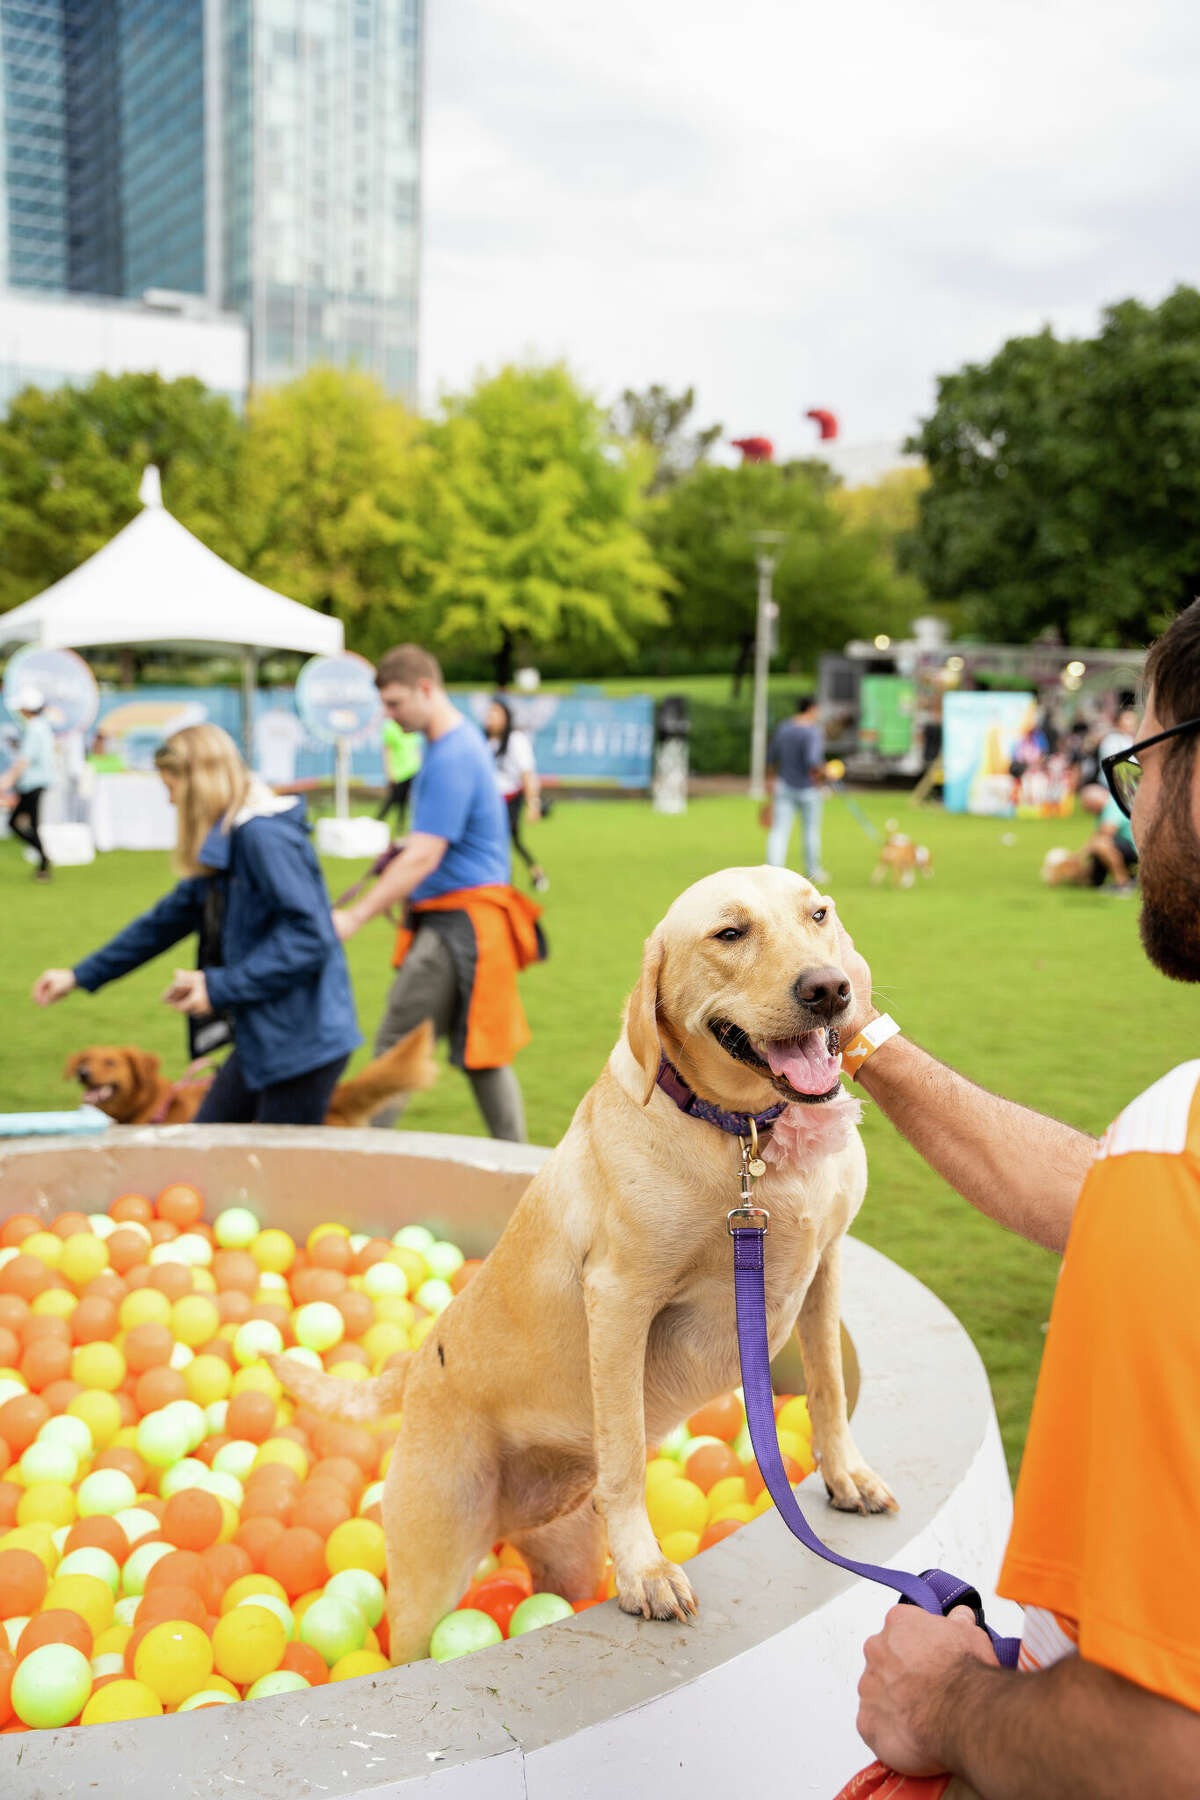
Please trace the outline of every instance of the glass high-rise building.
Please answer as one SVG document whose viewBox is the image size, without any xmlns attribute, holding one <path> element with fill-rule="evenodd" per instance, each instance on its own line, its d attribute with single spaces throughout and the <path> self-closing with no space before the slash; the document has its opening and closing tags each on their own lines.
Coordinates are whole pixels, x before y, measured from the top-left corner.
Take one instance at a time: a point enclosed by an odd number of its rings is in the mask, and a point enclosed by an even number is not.
<svg viewBox="0 0 1200 1800">
<path fill-rule="evenodd" d="M 0 281 L 8 286 L 136 298 L 155 288 L 204 296 L 215 309 L 238 312 L 250 325 L 252 381 L 282 381 L 316 362 L 361 366 L 375 374 L 390 392 L 413 397 L 416 379 L 422 0 L 0 0 Z"/>
</svg>

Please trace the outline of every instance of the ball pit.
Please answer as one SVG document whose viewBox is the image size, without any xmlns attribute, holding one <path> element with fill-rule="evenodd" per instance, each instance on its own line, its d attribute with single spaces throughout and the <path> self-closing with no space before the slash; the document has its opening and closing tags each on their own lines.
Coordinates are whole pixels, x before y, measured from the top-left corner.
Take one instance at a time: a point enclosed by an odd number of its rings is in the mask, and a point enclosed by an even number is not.
<svg viewBox="0 0 1200 1800">
<path fill-rule="evenodd" d="M 309 1421 L 295 1428 L 258 1354 L 238 1357 L 233 1342 L 247 1323 L 273 1328 L 243 1337 L 243 1352 L 295 1339 L 302 1307 L 347 1308 L 337 1337 L 320 1311 L 307 1354 L 353 1380 L 417 1339 L 446 1298 L 439 1292 L 485 1251 L 540 1153 L 504 1146 L 403 1136 L 384 1146 L 374 1134 L 305 1133 L 303 1159 L 291 1133 L 211 1131 L 113 1133 L 98 1157 L 33 1145 L 0 1157 L 35 1222 L 0 1267 L 0 1332 L 11 1330 L 4 1294 L 23 1300 L 46 1351 L 22 1370 L 30 1346 L 14 1332 L 16 1361 L 0 1359 L 1 1507 L 20 1489 L 11 1517 L 0 1510 L 0 1577 L 26 1586 L 29 1624 L 53 1614 L 62 1634 L 22 1656 L 58 1649 L 46 1719 L 70 1701 L 71 1651 L 88 1662 L 89 1693 L 72 1714 L 94 1729 L 22 1733 L 22 1767 L 45 1781 L 115 1755 L 129 1799 L 156 1791 L 152 1769 L 123 1763 L 105 1728 L 172 1710 L 170 1767 L 192 1769 L 206 1793 L 244 1793 L 244 1778 L 224 1786 L 221 1769 L 236 1740 L 239 1771 L 272 1744 L 262 1792 L 288 1789 L 278 1767 L 302 1715 L 308 1722 L 294 1768 L 331 1792 L 348 1795 L 383 1778 L 384 1764 L 346 1752 L 347 1735 L 386 1739 L 387 1780 L 425 1780 L 432 1761 L 522 1768 L 520 1793 L 565 1792 L 564 1745 L 585 1726 L 595 1727 L 598 1767 L 619 1781 L 613 1732 L 625 1732 L 631 1769 L 654 1760 L 632 1720 L 650 1727 L 654 1700 L 749 1668 L 753 1653 L 847 1590 L 847 1580 L 778 1538 L 747 1452 L 736 1395 L 662 1447 L 647 1465 L 647 1485 L 661 1540 L 684 1558 L 734 1540 L 695 1572 L 703 1611 L 699 1627 L 645 1626 L 596 1601 L 580 1603 L 588 1619 L 543 1630 L 573 1610 L 555 1596 L 528 1596 L 528 1576 L 511 1550 L 487 1559 L 443 1631 L 513 1644 L 474 1663 L 473 1643 L 439 1663 L 387 1669 L 378 1496 L 386 1434 L 370 1457 L 345 1440 L 317 1444 Z M 1004 1507 L 986 1390 L 962 1333 L 927 1294 L 859 1246 L 847 1246 L 847 1265 L 865 1287 L 895 1279 L 937 1346 L 936 1365 L 972 1397 L 971 1455 L 915 1504 L 898 1463 L 904 1435 L 892 1426 L 921 1330 L 880 1333 L 882 1309 L 869 1293 L 855 1330 L 889 1380 L 860 1437 L 873 1460 L 904 1492 L 900 1521 L 816 1520 L 839 1549 L 886 1561 L 937 1515 L 980 1457 L 990 1503 L 965 1529 L 972 1574 L 1002 1540 Z M 435 1227 L 353 1238 L 329 1219 L 331 1192 L 349 1217 L 374 1227 L 398 1166 L 410 1197 L 385 1209 L 437 1215 Z M 715 1779 L 725 1751 L 714 1740 L 702 1706 L 686 1745 L 693 1769 Z M 820 1744 L 804 1760 L 813 1793 L 830 1791 L 854 1762 Z M 826 1677 L 819 1712 L 848 1738 L 853 1681 Z M 780 1407 L 779 1432 L 802 1477 L 807 1439 L 802 1401 Z M 60 1446 L 78 1461 L 71 1475 L 60 1457 L 29 1484 L 12 1472 L 30 1445 Z M 855 1594 L 863 1635 L 878 1622 L 879 1598 Z M 369 1726 L 357 1690 L 389 1696 Z M 313 1541 L 334 1553 L 313 1589 Z M 72 1231 L 55 1231 L 53 1210 L 77 1205 Z M 111 1159 L 121 1178 L 98 1193 L 96 1175 Z M 786 1769 L 796 1784 L 794 1735 L 789 1728 Z M 787 1656 L 786 1694 L 796 1682 L 795 1645 Z M 203 1194 L 222 1230 L 203 1226 Z M 62 1582 L 73 1607 L 47 1603 Z M 250 1165 L 258 1191 L 239 1201 Z M 178 1260 L 157 1253 L 194 1238 Z M 10 1742 L 0 1729 L 0 1785 Z M 83 1739 L 88 1762 L 64 1762 Z M 221 1750 L 207 1721 L 220 1711 Z M 19 1163 L 35 1172 L 22 1195 Z M 397 1705 L 407 1722 L 396 1744 Z"/>
</svg>

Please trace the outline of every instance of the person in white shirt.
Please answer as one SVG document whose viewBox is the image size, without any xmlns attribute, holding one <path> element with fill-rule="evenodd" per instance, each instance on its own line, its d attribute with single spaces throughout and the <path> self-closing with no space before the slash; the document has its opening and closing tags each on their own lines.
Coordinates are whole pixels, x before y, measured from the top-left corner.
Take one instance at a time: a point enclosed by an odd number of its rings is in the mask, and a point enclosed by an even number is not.
<svg viewBox="0 0 1200 1800">
<path fill-rule="evenodd" d="M 40 805 L 44 791 L 55 783 L 56 771 L 53 729 L 44 713 L 45 699 L 39 690 L 27 686 L 16 695 L 15 706 L 24 720 L 18 756 L 0 783 L 3 788 L 15 788 L 17 799 L 10 820 L 10 830 L 35 851 L 40 860 L 34 878 L 41 883 L 49 881 L 52 869 L 39 833 Z"/>
<path fill-rule="evenodd" d="M 511 842 L 529 869 L 533 887 L 538 891 L 548 890 L 549 882 L 544 870 L 520 838 L 520 826 L 523 813 L 527 807 L 530 822 L 537 823 L 541 817 L 540 786 L 531 742 L 527 734 L 514 726 L 511 706 L 504 700 L 496 698 L 489 707 L 485 723 L 485 732 L 494 757 L 496 780 L 508 813 Z"/>
</svg>

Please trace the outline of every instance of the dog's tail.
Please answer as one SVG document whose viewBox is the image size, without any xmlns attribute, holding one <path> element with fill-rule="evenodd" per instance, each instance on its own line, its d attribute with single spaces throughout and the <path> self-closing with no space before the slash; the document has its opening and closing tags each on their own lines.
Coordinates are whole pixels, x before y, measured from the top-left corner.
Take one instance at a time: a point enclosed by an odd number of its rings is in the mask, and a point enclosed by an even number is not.
<svg viewBox="0 0 1200 1800">
<path fill-rule="evenodd" d="M 363 1127 L 381 1107 L 407 1093 L 430 1086 L 437 1078 L 437 1066 L 433 1053 L 435 1039 L 432 1021 L 427 1019 L 366 1066 L 359 1074 L 337 1085 L 330 1100 L 326 1124 L 351 1128 Z"/>
<path fill-rule="evenodd" d="M 384 1370 L 375 1379 L 347 1380 L 316 1369 L 285 1352 L 266 1356 L 265 1361 L 291 1397 L 324 1417 L 338 1418 L 348 1422 L 368 1424 L 384 1419 L 400 1410 L 407 1378 L 410 1358 Z"/>
</svg>

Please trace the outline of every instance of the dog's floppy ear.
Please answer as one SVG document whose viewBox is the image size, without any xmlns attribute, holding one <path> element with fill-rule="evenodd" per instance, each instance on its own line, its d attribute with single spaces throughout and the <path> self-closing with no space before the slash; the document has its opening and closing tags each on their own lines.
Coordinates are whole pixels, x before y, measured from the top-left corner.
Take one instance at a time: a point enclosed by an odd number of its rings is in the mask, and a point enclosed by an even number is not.
<svg viewBox="0 0 1200 1800">
<path fill-rule="evenodd" d="M 120 1051 L 129 1065 L 133 1086 L 133 1093 L 130 1104 L 134 1115 L 155 1097 L 161 1068 L 160 1057 L 134 1046 L 123 1046 Z"/>
<path fill-rule="evenodd" d="M 656 932 L 646 940 L 639 979 L 630 997 L 626 1012 L 626 1033 L 631 1050 L 644 1078 L 644 1090 L 641 1096 L 641 1105 L 647 1105 L 653 1093 L 662 1054 L 658 1031 L 659 984 L 664 953 L 663 941 L 660 933 Z"/>
<path fill-rule="evenodd" d="M 77 1073 L 90 1052 L 85 1049 L 70 1056 L 64 1066 L 62 1079 L 69 1079 Z"/>
</svg>

